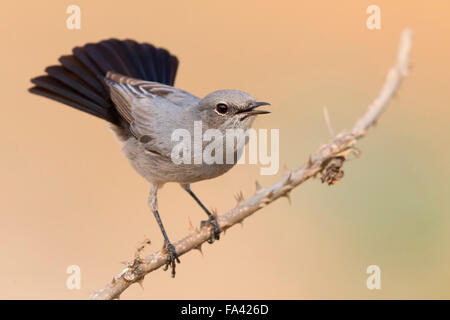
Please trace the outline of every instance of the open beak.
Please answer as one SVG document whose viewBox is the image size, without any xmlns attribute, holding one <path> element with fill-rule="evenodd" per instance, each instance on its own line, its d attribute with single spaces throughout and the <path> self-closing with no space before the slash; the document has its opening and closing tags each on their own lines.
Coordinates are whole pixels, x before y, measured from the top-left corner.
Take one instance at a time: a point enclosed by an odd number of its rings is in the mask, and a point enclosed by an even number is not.
<svg viewBox="0 0 450 320">
<path fill-rule="evenodd" d="M 262 110 L 256 110 L 254 109 L 261 106 L 270 105 L 270 103 L 264 102 L 253 102 L 246 108 L 238 111 L 234 114 L 245 114 L 245 116 L 240 120 L 243 120 L 248 117 L 251 116 L 262 114 L 266 114 L 270 113 L 270 111 Z"/>
</svg>

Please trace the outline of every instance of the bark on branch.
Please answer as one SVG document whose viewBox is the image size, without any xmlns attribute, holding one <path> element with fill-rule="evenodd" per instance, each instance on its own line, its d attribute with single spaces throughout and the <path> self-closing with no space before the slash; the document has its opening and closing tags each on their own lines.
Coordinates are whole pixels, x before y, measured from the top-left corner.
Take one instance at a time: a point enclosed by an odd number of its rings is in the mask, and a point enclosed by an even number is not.
<svg viewBox="0 0 450 320">
<path fill-rule="evenodd" d="M 412 31 L 404 30 L 401 37 L 395 65 L 389 71 L 384 84 L 377 98 L 370 104 L 366 113 L 357 121 L 352 130 L 337 135 L 330 143 L 323 145 L 309 158 L 307 162 L 297 169 L 288 173 L 278 182 L 267 188 L 261 188 L 257 182 L 257 192 L 247 200 L 240 199 L 239 205 L 217 218 L 222 232 L 235 225 L 265 206 L 282 197 L 289 197 L 290 191 L 312 177 L 320 175 L 323 183 L 334 184 L 340 181 L 343 175 L 342 167 L 350 151 L 358 151 L 354 147 L 358 139 L 364 137 L 368 131 L 377 121 L 400 86 L 401 82 L 408 72 L 410 51 L 412 44 Z M 132 283 L 140 283 L 147 274 L 165 265 L 167 253 L 164 249 L 142 258 L 137 254 L 132 262 L 118 274 L 114 277 L 112 281 L 92 296 L 91 299 L 117 299 Z M 184 238 L 173 244 L 179 256 L 199 247 L 210 238 L 210 225 L 199 230 L 194 230 Z"/>
</svg>

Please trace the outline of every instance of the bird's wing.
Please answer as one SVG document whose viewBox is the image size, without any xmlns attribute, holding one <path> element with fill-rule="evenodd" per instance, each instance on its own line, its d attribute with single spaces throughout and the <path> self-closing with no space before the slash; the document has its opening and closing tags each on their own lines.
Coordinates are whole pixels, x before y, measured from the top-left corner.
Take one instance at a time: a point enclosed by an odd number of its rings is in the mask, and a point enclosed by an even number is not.
<svg viewBox="0 0 450 320">
<path fill-rule="evenodd" d="M 108 73 L 105 82 L 110 90 L 110 95 L 115 107 L 123 118 L 129 125 L 130 132 L 134 136 L 141 142 L 145 144 L 146 149 L 151 152 L 164 156 L 169 157 L 172 149 L 171 138 L 172 132 L 182 123 L 183 111 L 192 104 L 196 104 L 200 99 L 184 91 L 158 83 L 145 81 Z"/>
<path fill-rule="evenodd" d="M 200 99 L 186 91 L 176 88 L 172 86 L 156 82 L 147 81 L 129 77 L 113 72 L 109 72 L 106 74 L 106 78 L 113 81 L 124 84 L 128 84 L 132 86 L 141 88 L 149 92 L 158 96 L 166 99 L 178 106 L 182 107 L 186 107 L 191 106 L 198 103 Z"/>
</svg>

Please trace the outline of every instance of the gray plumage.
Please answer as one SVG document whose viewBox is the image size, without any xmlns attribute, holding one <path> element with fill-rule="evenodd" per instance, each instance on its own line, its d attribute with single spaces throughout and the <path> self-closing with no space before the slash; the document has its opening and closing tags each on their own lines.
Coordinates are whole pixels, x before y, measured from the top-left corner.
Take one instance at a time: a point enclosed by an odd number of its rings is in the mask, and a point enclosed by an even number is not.
<svg viewBox="0 0 450 320">
<path fill-rule="evenodd" d="M 202 121 L 204 131 L 211 128 L 220 130 L 224 136 L 227 129 L 249 129 L 254 119 L 250 117 L 240 121 L 246 114 L 237 114 L 235 112 L 249 107 L 254 100 L 249 94 L 236 90 L 219 90 L 208 95 L 204 98 L 200 99 L 185 91 L 154 82 L 143 81 L 126 77 L 113 73 L 108 73 L 106 83 L 110 89 L 112 99 L 119 112 L 129 124 L 129 134 L 123 132 L 119 135 L 124 142 L 123 151 L 137 172 L 157 188 L 168 182 L 177 182 L 183 184 L 189 184 L 197 181 L 214 178 L 228 171 L 234 165 L 226 164 L 194 164 L 193 155 L 190 164 L 175 164 L 171 158 L 171 152 L 177 142 L 171 140 L 171 133 L 177 129 L 185 129 L 194 135 L 194 121 Z M 222 116 L 216 112 L 216 106 L 221 103 L 227 103 L 230 112 Z M 236 153 L 240 152 L 237 148 Z"/>
<path fill-rule="evenodd" d="M 239 90 L 219 90 L 211 93 L 201 99 L 183 90 L 173 87 L 179 60 L 166 50 L 156 48 L 148 44 L 139 44 L 131 40 L 120 41 L 115 39 L 111 39 L 94 44 L 89 44 L 73 49 L 73 55 L 61 57 L 60 61 L 62 65 L 46 68 L 47 75 L 31 79 L 35 85 L 30 92 L 53 99 L 109 121 L 114 131 L 123 144 L 122 150 L 136 171 L 150 183 L 149 206 L 154 214 L 163 234 L 168 254 L 166 269 L 170 266 L 175 276 L 175 262 L 179 261 L 176 252 L 165 231 L 158 212 L 157 199 L 157 189 L 167 182 L 178 182 L 198 203 L 208 215 L 212 230 L 211 242 L 219 238 L 220 230 L 217 220 L 201 202 L 190 189 L 191 183 L 220 176 L 232 168 L 234 164 L 226 164 L 224 151 L 224 162 L 208 164 L 204 162 L 195 165 L 193 152 L 190 163 L 177 164 L 172 160 L 171 153 L 177 143 L 170 138 L 175 129 L 184 129 L 194 137 L 194 123 L 201 121 L 202 130 L 215 129 L 225 137 L 228 129 L 249 129 L 254 121 L 254 115 L 269 113 L 255 108 L 268 103 L 256 102 L 252 96 Z M 233 150 L 235 159 L 245 145 L 241 144 Z M 225 148 L 225 140 L 222 140 L 220 144 Z M 203 148 L 210 142 L 202 142 Z"/>
</svg>

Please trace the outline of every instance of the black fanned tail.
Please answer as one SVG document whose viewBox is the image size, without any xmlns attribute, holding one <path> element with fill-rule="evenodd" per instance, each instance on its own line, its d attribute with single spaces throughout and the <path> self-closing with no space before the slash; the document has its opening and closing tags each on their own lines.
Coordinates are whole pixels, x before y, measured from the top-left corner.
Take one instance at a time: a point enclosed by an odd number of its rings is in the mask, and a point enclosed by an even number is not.
<svg viewBox="0 0 450 320">
<path fill-rule="evenodd" d="M 75 47 L 72 51 L 72 55 L 62 56 L 59 60 L 61 65 L 46 67 L 46 74 L 32 79 L 33 87 L 29 89 L 29 92 L 55 100 L 108 121 L 117 125 L 121 124 L 120 116 L 113 105 L 107 89 L 104 84 L 104 77 L 108 71 L 116 72 L 129 77 L 166 84 L 173 86 L 178 65 L 178 59 L 166 50 L 158 48 L 146 43 L 138 43 L 132 40 L 124 40 L 110 39 L 95 43 L 89 43 L 82 47 Z"/>
</svg>

